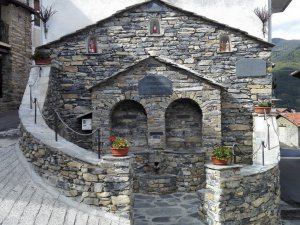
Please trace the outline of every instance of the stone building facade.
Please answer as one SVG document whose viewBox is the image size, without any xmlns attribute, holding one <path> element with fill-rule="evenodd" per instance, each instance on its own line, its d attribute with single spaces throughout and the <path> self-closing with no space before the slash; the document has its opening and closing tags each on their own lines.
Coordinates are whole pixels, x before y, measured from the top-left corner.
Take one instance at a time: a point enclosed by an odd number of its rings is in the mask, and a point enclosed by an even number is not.
<svg viewBox="0 0 300 225">
<path fill-rule="evenodd" d="M 74 129 L 80 131 L 81 125 L 77 118 L 92 112 L 93 130 L 100 128 L 104 138 L 105 146 L 109 146 L 107 138 L 112 127 L 125 131 L 123 136 L 136 137 L 132 147 L 170 148 L 178 149 L 187 147 L 210 149 L 216 144 L 223 143 L 227 145 L 238 143 L 242 151 L 252 153 L 253 106 L 258 100 L 270 98 L 272 76 L 267 71 L 272 45 L 245 32 L 178 8 L 161 1 L 147 1 L 119 12 L 106 19 L 40 47 L 51 49 L 53 60 L 62 66 L 62 70 L 56 75 L 58 86 L 52 86 L 52 93 L 61 93 L 56 98 L 60 99 L 60 107 L 54 102 L 48 101 L 47 109 L 57 108 L 63 119 Z M 244 59 L 258 59 L 263 61 L 263 73 L 255 73 L 255 66 L 249 69 L 240 77 L 237 73 L 237 64 Z M 68 138 L 86 148 L 95 148 L 91 144 L 75 138 L 69 133 Z M 143 87 L 140 82 L 146 78 L 159 80 L 152 87 L 148 84 Z M 138 127 L 119 127 L 129 121 L 138 121 Z M 188 112 L 183 114 L 173 114 L 184 109 Z M 161 94 L 156 90 L 155 86 L 163 89 Z M 127 104 L 132 111 L 125 111 Z M 219 40 L 227 40 L 224 44 Z M 159 82 L 164 82 L 163 88 Z M 186 138 L 182 141 L 179 136 Z M 190 117 L 196 121 L 189 121 Z M 119 120 L 119 124 L 112 123 Z"/>
<path fill-rule="evenodd" d="M 6 111 L 18 108 L 26 86 L 30 70 L 31 62 L 30 58 L 32 53 L 31 36 L 31 15 L 35 12 L 30 6 L 26 4 L 26 1 L 16 1 L 12 2 L 8 1 L 2 1 L 0 6 L 1 24 L 1 31 L 0 50 L 0 66 L 1 82 L 0 105 L 0 111 Z"/>
</svg>

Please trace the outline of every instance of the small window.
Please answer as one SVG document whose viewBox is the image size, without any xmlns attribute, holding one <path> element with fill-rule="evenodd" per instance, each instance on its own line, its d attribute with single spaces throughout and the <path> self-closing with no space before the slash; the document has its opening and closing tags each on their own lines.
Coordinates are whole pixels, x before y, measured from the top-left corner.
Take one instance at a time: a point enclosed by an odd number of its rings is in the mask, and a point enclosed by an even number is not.
<svg viewBox="0 0 300 225">
<path fill-rule="evenodd" d="M 90 53 L 97 53 L 97 44 L 96 37 L 92 36 L 88 38 L 87 47 L 87 52 Z"/>
<path fill-rule="evenodd" d="M 151 19 L 150 22 L 150 34 L 156 35 L 160 35 L 161 33 L 160 23 L 158 19 L 154 18 L 155 19 Z"/>
<path fill-rule="evenodd" d="M 221 35 L 220 38 L 220 52 L 230 52 L 230 40 L 228 35 Z"/>
<path fill-rule="evenodd" d="M 34 0 L 34 10 L 37 12 L 39 12 L 40 8 L 40 1 L 38 0 Z M 40 27 L 40 18 L 36 15 L 34 15 L 34 25 Z"/>
</svg>

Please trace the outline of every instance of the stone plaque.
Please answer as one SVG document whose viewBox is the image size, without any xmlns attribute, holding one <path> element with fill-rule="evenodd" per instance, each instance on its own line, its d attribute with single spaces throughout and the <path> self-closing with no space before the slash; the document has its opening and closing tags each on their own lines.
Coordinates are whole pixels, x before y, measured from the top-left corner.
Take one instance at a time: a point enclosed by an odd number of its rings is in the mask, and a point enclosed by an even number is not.
<svg viewBox="0 0 300 225">
<path fill-rule="evenodd" d="M 266 61 L 259 59 L 250 58 L 247 58 L 237 61 L 236 66 L 236 74 L 238 77 L 242 77 L 261 76 L 266 76 Z"/>
<path fill-rule="evenodd" d="M 138 89 L 139 93 L 139 95 L 152 96 L 167 96 L 172 95 L 173 91 L 172 85 L 172 81 L 165 77 L 161 76 L 157 76 L 149 75 L 151 76 L 146 76 L 146 77 L 139 81 Z"/>
</svg>

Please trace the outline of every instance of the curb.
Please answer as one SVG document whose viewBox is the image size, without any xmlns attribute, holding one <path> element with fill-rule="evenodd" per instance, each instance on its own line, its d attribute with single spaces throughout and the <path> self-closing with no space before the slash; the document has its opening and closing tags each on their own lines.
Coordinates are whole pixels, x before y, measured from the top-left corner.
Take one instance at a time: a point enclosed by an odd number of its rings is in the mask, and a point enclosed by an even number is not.
<svg viewBox="0 0 300 225">
<path fill-rule="evenodd" d="M 1 131 L 0 134 L 0 138 L 12 138 L 19 137 L 20 133 L 20 132 L 19 128 L 15 128 L 17 129 L 12 129 L 5 131 Z"/>
</svg>

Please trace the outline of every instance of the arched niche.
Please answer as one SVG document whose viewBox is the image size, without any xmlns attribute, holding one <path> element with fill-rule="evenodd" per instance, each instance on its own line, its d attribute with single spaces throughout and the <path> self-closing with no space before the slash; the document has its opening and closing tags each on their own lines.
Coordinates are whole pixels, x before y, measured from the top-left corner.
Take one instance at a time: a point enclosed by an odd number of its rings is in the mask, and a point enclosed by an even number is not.
<svg viewBox="0 0 300 225">
<path fill-rule="evenodd" d="M 149 27 L 149 31 L 150 35 L 159 35 L 161 34 L 161 30 L 160 21 L 156 18 L 152 18 L 150 21 Z"/>
<path fill-rule="evenodd" d="M 231 51 L 230 40 L 229 35 L 221 35 L 219 41 L 220 39 L 220 47 L 219 45 L 220 52 L 229 52 Z"/>
<path fill-rule="evenodd" d="M 202 112 L 198 104 L 194 101 L 190 99 L 178 99 L 171 103 L 168 107 L 165 114 L 166 128 L 166 144 L 167 148 L 175 150 L 180 149 L 191 149 L 196 150 L 202 146 Z"/>
<path fill-rule="evenodd" d="M 147 133 L 148 129 L 147 124 L 147 115 L 145 110 L 143 106 L 139 103 L 135 101 L 131 100 L 123 100 L 115 105 L 111 113 L 111 124 L 112 134 L 114 133 L 129 140 L 131 147 L 143 147 L 148 146 L 147 139 Z"/>
<path fill-rule="evenodd" d="M 95 36 L 92 35 L 88 37 L 87 40 L 87 53 L 97 53 L 98 51 L 97 40 Z"/>
</svg>

